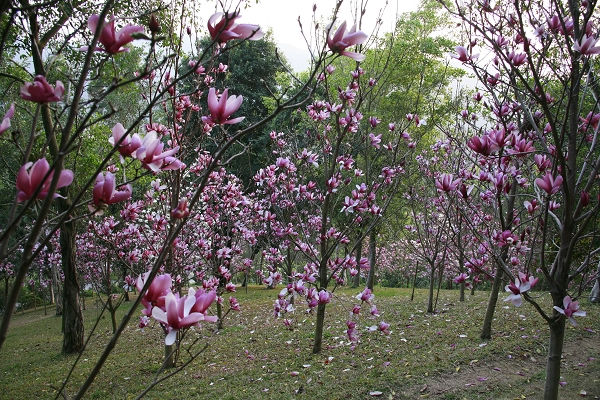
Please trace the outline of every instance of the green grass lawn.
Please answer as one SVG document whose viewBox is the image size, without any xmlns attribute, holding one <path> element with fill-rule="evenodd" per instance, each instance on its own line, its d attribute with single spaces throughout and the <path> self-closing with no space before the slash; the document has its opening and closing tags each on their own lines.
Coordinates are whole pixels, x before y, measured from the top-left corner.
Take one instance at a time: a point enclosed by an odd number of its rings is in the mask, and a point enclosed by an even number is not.
<svg viewBox="0 0 600 400">
<path fill-rule="evenodd" d="M 207 349 L 183 371 L 155 387 L 146 397 L 154 399 L 357 399 L 374 398 L 397 399 L 433 398 L 446 399 L 533 399 L 542 397 L 548 331 L 542 319 L 525 303 L 520 309 L 500 301 L 497 309 L 492 341 L 485 343 L 478 338 L 487 299 L 487 292 L 476 293 L 460 304 L 457 291 L 441 291 L 437 314 L 426 314 L 426 291 L 417 290 L 415 301 L 410 302 L 410 291 L 406 289 L 375 288 L 376 302 L 382 319 L 391 324 L 391 336 L 365 332 L 367 324 L 376 324 L 363 316 L 360 343 L 353 349 L 347 341 L 345 321 L 357 290 L 345 289 L 336 291 L 334 301 L 327 308 L 323 354 L 313 356 L 311 350 L 314 316 L 297 310 L 297 325 L 294 331 L 287 330 L 280 321 L 273 317 L 272 304 L 279 290 L 268 290 L 256 287 L 236 292 L 243 311 L 228 316 L 223 331 L 214 334 L 211 324 L 188 334 L 187 342 L 200 336 L 196 350 L 208 343 Z M 43 315 L 43 310 L 22 312 L 14 317 L 6 342 L 0 353 L 0 399 L 53 398 L 76 357 L 61 355 L 60 317 Z M 153 323 L 141 332 L 136 318 L 126 330 L 87 395 L 91 399 L 133 399 L 151 382 L 162 363 L 164 336 L 159 326 Z M 561 390 L 561 399 L 578 398 L 582 390 L 590 398 L 600 398 L 600 307 L 582 299 L 581 306 L 588 314 L 576 328 L 568 326 L 562 375 L 567 384 Z M 84 380 L 111 334 L 110 317 L 106 315 L 82 357 L 67 388 L 67 394 L 72 395 Z M 88 298 L 85 314 L 86 336 L 99 312 Z M 121 316 L 132 303 L 124 303 L 119 311 Z M 184 351 L 180 360 L 185 361 L 189 356 Z"/>
</svg>

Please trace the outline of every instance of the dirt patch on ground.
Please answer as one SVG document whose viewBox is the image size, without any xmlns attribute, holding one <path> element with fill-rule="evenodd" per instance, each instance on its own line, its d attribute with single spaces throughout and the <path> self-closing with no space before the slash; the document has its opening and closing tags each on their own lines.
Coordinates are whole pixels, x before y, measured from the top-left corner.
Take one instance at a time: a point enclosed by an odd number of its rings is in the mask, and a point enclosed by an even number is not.
<svg viewBox="0 0 600 400">
<path fill-rule="evenodd" d="M 431 376 L 424 384 L 401 391 L 396 399 L 414 399 L 418 398 L 451 399 L 543 399 L 546 356 L 537 354 L 533 356 L 509 359 L 505 357 L 496 359 L 476 360 L 468 365 L 459 367 L 452 372 Z M 596 334 L 591 337 L 579 338 L 565 344 L 561 371 L 565 384 L 560 389 L 560 399 L 575 399 L 579 398 L 600 399 L 600 335 Z"/>
</svg>

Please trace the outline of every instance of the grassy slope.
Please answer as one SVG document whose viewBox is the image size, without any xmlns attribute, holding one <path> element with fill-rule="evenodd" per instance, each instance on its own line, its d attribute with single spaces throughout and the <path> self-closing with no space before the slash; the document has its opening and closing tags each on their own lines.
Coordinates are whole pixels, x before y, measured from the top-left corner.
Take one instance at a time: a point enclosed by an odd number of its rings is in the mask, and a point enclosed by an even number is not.
<svg viewBox="0 0 600 400">
<path fill-rule="evenodd" d="M 328 307 L 323 354 L 314 356 L 310 352 L 314 317 L 297 312 L 299 326 L 293 331 L 286 330 L 272 315 L 272 303 L 278 291 L 253 288 L 246 294 L 240 290 L 237 295 L 244 311 L 227 317 L 224 331 L 214 334 L 207 328 L 190 334 L 188 338 L 203 336 L 199 344 L 209 343 L 206 351 L 183 372 L 157 386 L 146 398 L 250 399 L 279 398 L 333 399 L 368 398 L 371 391 L 383 391 L 382 398 L 409 399 L 421 397 L 446 399 L 539 398 L 543 383 L 547 330 L 541 318 L 527 304 L 518 309 L 501 302 L 496 315 L 493 340 L 484 345 L 478 337 L 486 302 L 486 293 L 479 293 L 460 304 L 457 291 L 441 291 L 437 315 L 425 314 L 426 291 L 418 291 L 415 301 L 411 303 L 409 290 L 376 288 L 377 304 L 384 320 L 391 324 L 392 334 L 388 337 L 375 333 L 362 332 L 361 344 L 352 350 L 345 337 L 345 320 L 356 290 L 336 291 L 335 304 Z M 4 348 L 0 352 L 0 399 L 52 398 L 75 358 L 61 355 L 60 319 L 53 316 L 45 317 L 40 310 L 17 315 L 14 319 Z M 159 326 L 151 326 L 140 332 L 136 320 L 126 331 L 86 397 L 97 399 L 133 399 L 152 379 L 162 362 L 164 336 Z M 563 375 L 568 384 L 560 390 L 563 398 L 576 398 L 581 390 L 586 390 L 589 399 L 600 395 L 600 308 L 583 300 L 582 308 L 589 312 L 577 328 L 568 327 Z M 67 393 L 72 394 L 83 380 L 110 335 L 110 319 L 106 315 L 75 371 Z M 89 299 L 86 314 L 86 335 L 98 312 Z M 361 320 L 361 330 L 375 321 Z M 121 315 L 128 306 L 121 306 Z"/>
</svg>

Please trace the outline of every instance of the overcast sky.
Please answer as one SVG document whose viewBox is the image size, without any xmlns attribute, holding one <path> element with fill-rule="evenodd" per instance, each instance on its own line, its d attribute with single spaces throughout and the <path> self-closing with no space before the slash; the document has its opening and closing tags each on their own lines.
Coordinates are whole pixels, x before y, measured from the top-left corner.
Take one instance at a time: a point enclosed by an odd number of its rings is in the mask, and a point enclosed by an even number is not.
<svg viewBox="0 0 600 400">
<path fill-rule="evenodd" d="M 311 26 L 313 4 L 317 4 L 316 19 L 327 23 L 336 2 L 335 0 L 260 0 L 258 3 L 241 12 L 242 17 L 237 22 L 244 23 L 258 23 L 264 31 L 270 28 L 274 34 L 274 38 L 279 47 L 295 70 L 300 71 L 308 67 L 309 54 L 301 34 L 297 20 L 300 15 L 305 31 Z M 369 0 L 367 10 L 363 20 L 363 31 L 370 34 L 381 9 L 385 7 L 383 15 L 382 32 L 392 31 L 397 15 L 407 12 L 417 10 L 420 1 L 414 0 Z M 336 27 L 345 19 L 350 27 L 354 22 L 352 10 L 356 0 L 345 0 Z"/>
</svg>

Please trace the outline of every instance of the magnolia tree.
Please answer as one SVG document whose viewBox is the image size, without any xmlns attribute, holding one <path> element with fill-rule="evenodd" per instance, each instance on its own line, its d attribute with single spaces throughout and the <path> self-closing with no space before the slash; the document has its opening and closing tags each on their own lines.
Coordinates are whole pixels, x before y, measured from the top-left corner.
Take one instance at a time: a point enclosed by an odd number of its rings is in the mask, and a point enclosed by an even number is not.
<svg viewBox="0 0 600 400">
<path fill-rule="evenodd" d="M 427 312 L 434 313 L 434 291 L 437 272 L 440 283 L 448 256 L 447 217 L 444 208 L 443 198 L 425 196 L 427 192 L 424 186 L 404 195 L 410 203 L 411 211 L 411 223 L 405 226 L 405 239 L 406 250 L 418 256 L 420 261 L 429 267 L 429 291 Z M 427 211 L 418 210 L 416 203 L 426 206 Z"/>
<path fill-rule="evenodd" d="M 313 353 L 321 352 L 326 305 L 331 301 L 336 288 L 346 283 L 348 277 L 358 274 L 359 263 L 353 255 L 354 250 L 381 218 L 398 186 L 400 176 L 403 172 L 404 157 L 412 142 L 408 133 L 395 134 L 395 124 L 385 124 L 373 115 L 363 119 L 361 108 L 367 95 L 376 85 L 376 79 L 372 79 L 358 66 L 350 75 L 347 85 L 335 91 L 335 97 L 331 97 L 328 82 L 335 69 L 330 63 L 319 76 L 325 98 L 312 101 L 305 110 L 306 130 L 295 136 L 272 134 L 278 157 L 275 164 L 259 171 L 255 178 L 257 186 L 257 198 L 262 198 L 262 211 L 269 230 L 287 242 L 287 248 L 300 253 L 297 259 L 302 260 L 301 270 L 291 271 L 291 281 L 280 293 L 275 305 L 275 313 L 283 317 L 286 324 L 291 325 L 290 314 L 301 305 L 292 300 L 299 296 L 305 299 L 309 310 L 316 310 L 316 319 Z M 348 47 L 363 43 L 368 37 L 343 23 L 335 31 L 331 29 L 326 44 L 337 55 L 347 56 L 359 62 L 365 57 L 360 54 L 347 51 Z M 359 167 L 356 156 L 365 145 L 381 156 L 381 164 L 377 173 L 371 170 L 368 176 Z M 357 298 L 362 303 L 369 304 L 373 315 L 379 314 L 372 304 L 372 292 L 366 288 Z M 352 319 L 347 322 L 349 339 L 358 340 L 356 322 Z M 389 334 L 389 325 L 381 322 L 372 328 Z M 351 315 L 360 315 L 361 306 L 356 304 Z M 357 230 L 361 232 L 358 236 L 353 233 Z"/>
<path fill-rule="evenodd" d="M 525 300 L 533 306 L 548 324 L 550 336 L 544 397 L 549 400 L 558 398 L 561 359 L 567 318 L 574 325 L 577 317 L 585 316 L 576 299 L 582 285 L 574 285 L 596 264 L 592 262 L 598 250 L 584 240 L 593 234 L 600 205 L 597 198 L 597 178 L 600 167 L 597 148 L 598 120 L 598 93 L 595 86 L 585 84 L 595 81 L 594 57 L 600 50 L 596 45 L 596 22 L 595 1 L 567 1 L 563 3 L 532 3 L 526 9 L 517 2 L 512 4 L 470 3 L 458 2 L 448 9 L 465 25 L 466 45 L 457 47 L 455 57 L 473 70 L 484 92 L 475 96 L 490 113 L 489 124 L 477 126 L 479 133 L 467 142 L 482 171 L 477 180 L 481 183 L 480 198 L 494 203 L 496 210 L 494 217 L 502 227 L 491 236 L 490 253 L 498 266 L 496 287 L 500 286 L 498 276 L 505 273 L 512 282 L 505 287 L 509 294 L 508 299 L 518 306 Z M 543 304 L 545 297 L 534 298 L 527 293 L 538 283 L 541 278 L 550 293 L 550 302 Z M 582 244 L 587 243 L 588 247 L 582 252 Z"/>
<path fill-rule="evenodd" d="M 167 27 L 147 13 L 139 19 L 147 21 L 147 27 L 124 23 L 124 19 L 108 16 L 119 11 L 110 0 L 92 14 L 75 23 L 67 9 L 47 14 L 43 4 L 11 9 L 10 18 L 22 21 L 16 34 L 23 38 L 35 75 L 19 81 L 19 76 L 5 75 L 20 87 L 21 100 L 8 107 L 1 126 L 2 133 L 20 154 L 20 166 L 15 167 L 16 187 L 14 201 L 7 211 L 8 221 L 0 235 L 0 260 L 3 266 L 8 265 L 7 255 L 20 245 L 24 254 L 17 264 L 0 329 L 0 349 L 4 342 L 20 289 L 33 263 L 60 227 L 62 268 L 65 278 L 64 313 L 69 316 L 65 324 L 66 352 L 83 348 L 83 325 L 78 300 L 79 287 L 75 265 L 75 223 L 77 219 L 97 218 L 98 213 L 114 213 L 116 205 L 135 195 L 134 189 L 148 181 L 146 175 L 158 175 L 168 183 L 169 193 L 158 197 L 163 212 L 147 213 L 148 232 L 160 232 L 161 241 L 149 240 L 153 247 L 146 264 L 150 269 L 136 281 L 139 295 L 116 328 L 95 365 L 75 396 L 79 399 L 85 394 L 141 303 L 145 305 L 145 317 L 152 316 L 165 331 L 167 345 L 179 343 L 186 332 L 200 322 L 216 320 L 208 312 L 226 275 L 238 245 L 224 245 L 223 238 L 234 233 L 243 236 L 246 232 L 234 223 L 223 225 L 236 211 L 233 202 L 242 201 L 233 194 L 215 212 L 203 197 L 211 183 L 228 185 L 214 177 L 213 171 L 229 160 L 231 145 L 261 127 L 285 108 L 297 108 L 312 92 L 317 71 L 321 68 L 328 50 L 323 48 L 315 54 L 314 67 L 295 94 L 275 98 L 273 112 L 263 120 L 253 121 L 245 129 L 234 129 L 243 116 L 232 116 L 239 108 L 244 98 L 231 94 L 226 87 L 215 87 L 213 74 L 222 72 L 223 67 L 214 65 L 213 56 L 227 52 L 236 41 L 258 39 L 263 35 L 257 25 L 238 23 L 239 13 L 235 11 L 214 14 L 208 20 L 209 45 L 196 52 L 193 65 L 182 65 L 179 57 L 183 36 L 192 32 L 182 19 Z M 177 246 L 186 225 L 197 210 L 194 220 L 209 227 L 212 220 L 223 233 L 218 241 L 214 233 L 210 243 L 217 252 L 230 248 L 231 254 L 221 254 L 215 283 L 210 277 L 205 289 L 190 288 L 186 295 L 180 294 L 184 288 L 167 274 L 156 275 L 175 264 L 181 271 L 190 272 L 185 264 L 186 246 Z M 118 123 L 105 133 L 110 145 L 94 162 L 84 168 L 66 169 L 66 164 L 78 166 L 78 151 L 87 145 L 92 132 L 115 114 L 114 107 L 101 107 L 103 101 L 126 86 L 138 84 L 145 88 L 141 110 L 126 127 Z M 91 230 L 115 238 L 118 247 L 107 252 L 107 265 L 113 260 L 131 258 L 129 265 L 139 256 L 120 235 L 138 236 L 131 224 L 146 202 L 126 204 L 119 215 L 92 222 Z M 129 50 L 127 44 L 142 39 L 146 55 L 137 75 L 122 77 L 113 61 Z M 343 28 L 328 48 L 335 53 L 342 53 L 354 40 L 351 34 L 346 44 Z M 56 60 L 68 53 L 77 61 L 64 70 Z M 98 88 L 95 81 L 102 73 L 114 76 L 106 87 Z M 31 135 L 7 135 L 15 121 Z M 31 215 L 35 221 L 23 237 L 20 228 Z M 199 113 L 201 117 L 196 126 L 190 126 L 192 113 Z M 163 38 L 159 32 L 165 27 L 175 35 Z M 197 76 L 197 85 L 188 93 L 189 80 Z M 107 267 L 100 275 L 106 279 L 114 274 Z M 40 25 L 37 18 L 46 15 L 48 27 Z M 2 61 L 10 56 L 2 42 Z M 55 75 L 63 76 L 71 82 L 65 86 Z M 43 127 L 44 141 L 36 141 Z M 120 157 L 120 164 L 112 164 L 115 156 Z M 233 300 L 229 308 L 240 308 Z M 94 96 L 87 95 L 93 85 Z M 24 118 L 29 110 L 32 118 Z"/>
</svg>

